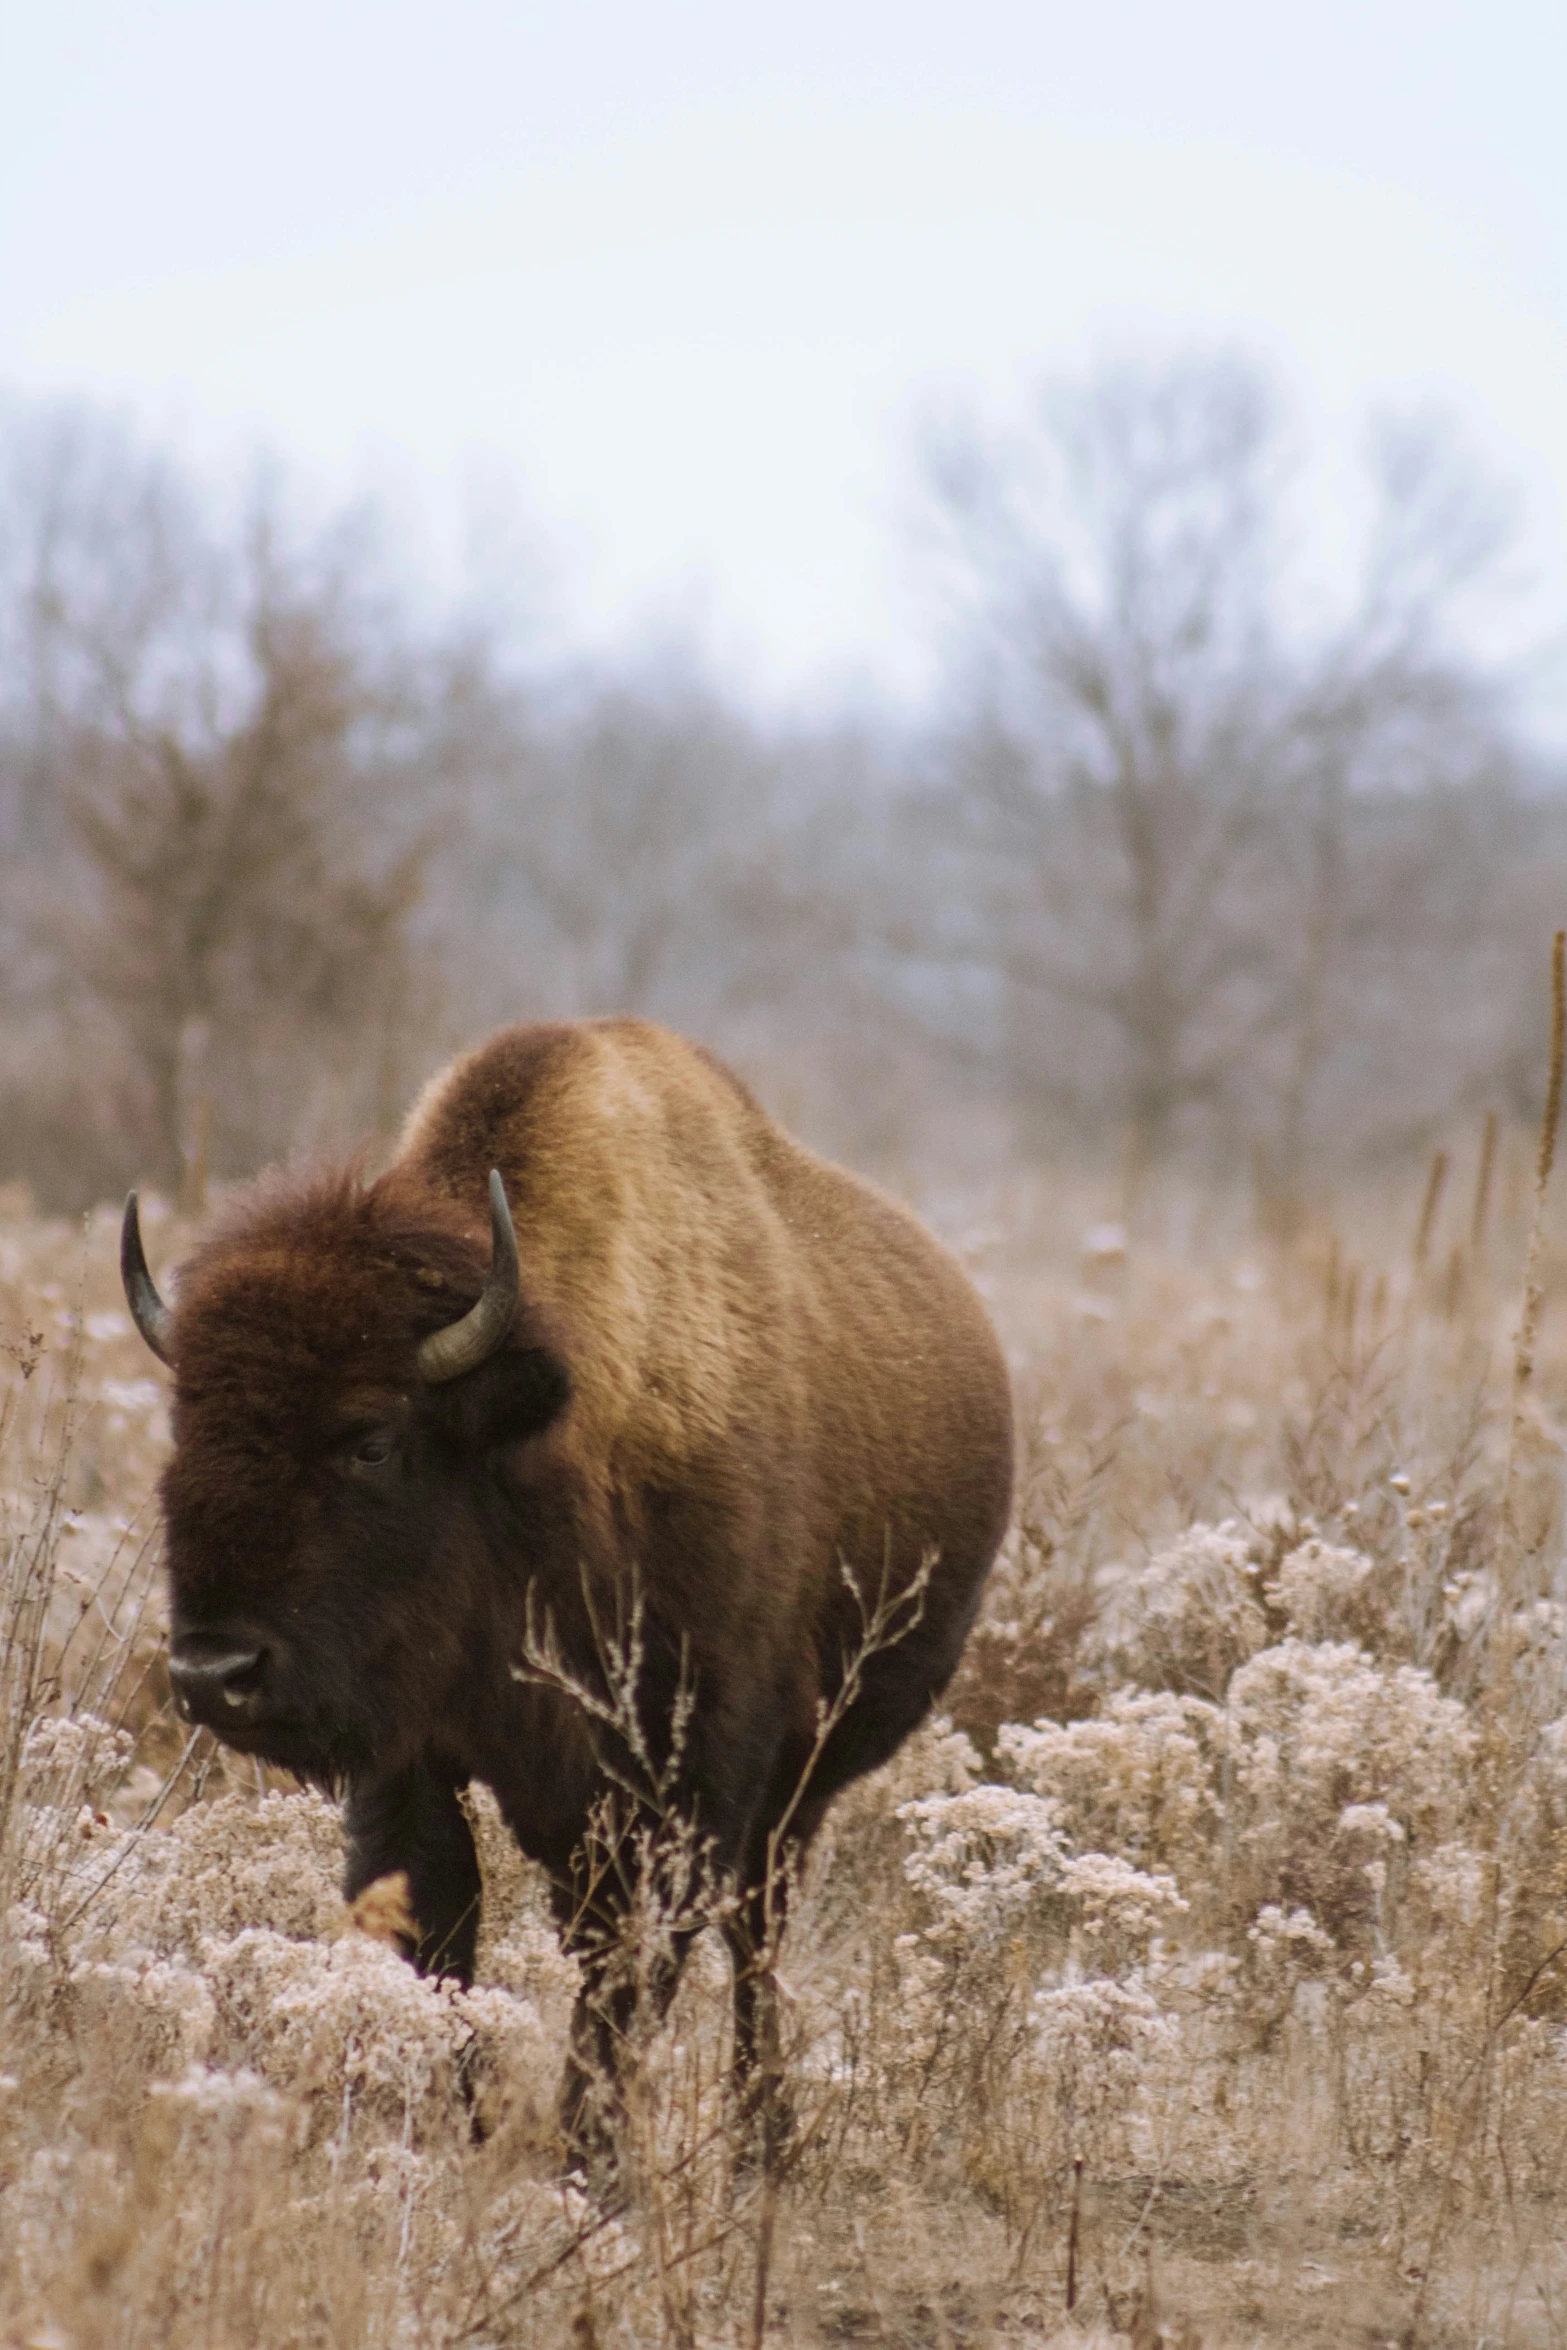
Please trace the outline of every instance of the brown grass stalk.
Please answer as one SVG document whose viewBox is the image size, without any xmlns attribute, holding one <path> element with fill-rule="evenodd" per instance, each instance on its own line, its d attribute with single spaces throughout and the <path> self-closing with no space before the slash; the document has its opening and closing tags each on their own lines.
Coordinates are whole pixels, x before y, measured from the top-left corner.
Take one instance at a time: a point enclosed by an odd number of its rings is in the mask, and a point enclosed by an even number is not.
<svg viewBox="0 0 1567 2350">
<path fill-rule="evenodd" d="M 1503 1542 L 1502 1573 L 1504 1603 L 1511 1607 L 1519 1602 L 1522 1540 L 1516 1517 L 1516 1480 L 1519 1446 L 1524 1427 L 1544 1300 L 1542 1265 L 1546 1206 L 1561 1110 L 1564 1070 L 1567 1065 L 1567 931 L 1558 930 L 1553 938 L 1551 966 L 1551 1026 L 1547 1091 L 1536 1153 L 1533 1206 L 1527 1250 L 1522 1309 L 1514 1347 L 1512 1395 L 1502 1509 Z"/>
<path fill-rule="evenodd" d="M 1483 1128 L 1470 1225 L 1470 1252 L 1478 1258 L 1484 1243 L 1495 1163 L 1498 1126 L 1497 1115 L 1494 1108 L 1487 1111 Z"/>
<path fill-rule="evenodd" d="M 1433 1156 L 1423 1197 L 1413 1248 L 1413 1264 L 1418 1272 L 1426 1264 L 1431 1239 L 1438 1215 L 1449 1166 L 1449 1155 L 1444 1149 L 1437 1149 Z"/>
</svg>

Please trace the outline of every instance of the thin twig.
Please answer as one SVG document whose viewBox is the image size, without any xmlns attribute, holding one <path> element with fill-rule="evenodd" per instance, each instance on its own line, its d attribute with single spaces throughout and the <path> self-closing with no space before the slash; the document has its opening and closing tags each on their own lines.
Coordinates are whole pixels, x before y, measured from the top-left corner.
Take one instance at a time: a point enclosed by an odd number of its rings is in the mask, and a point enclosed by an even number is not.
<svg viewBox="0 0 1567 2350">
<path fill-rule="evenodd" d="M 1065 2305 L 1068 2314 L 1075 2309 L 1077 2294 L 1077 2271 L 1083 2166 L 1083 2158 L 1079 2155 L 1073 2159 L 1073 2182 L 1068 2235 Z"/>
</svg>

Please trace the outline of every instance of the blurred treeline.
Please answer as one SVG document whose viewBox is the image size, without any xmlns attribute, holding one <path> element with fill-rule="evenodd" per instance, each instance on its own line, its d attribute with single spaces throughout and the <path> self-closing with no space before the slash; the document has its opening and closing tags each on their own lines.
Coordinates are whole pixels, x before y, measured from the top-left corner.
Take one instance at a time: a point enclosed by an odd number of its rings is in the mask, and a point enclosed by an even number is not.
<svg viewBox="0 0 1567 2350">
<path fill-rule="evenodd" d="M 422 582 L 398 579 L 363 511 L 305 529 L 275 481 L 235 508 L 113 419 L 71 408 L 0 408 L 0 1179 L 26 1177 L 46 1207 L 74 1208 L 141 1178 L 176 1194 L 272 1160 L 384 1136 L 443 1055 L 503 1019 L 635 1011 L 712 1041 L 813 1139 L 894 1176 L 1000 1167 L 1048 1154 L 1135 1170 L 1176 1159 L 1248 1173 L 1284 1205 L 1490 1109 L 1528 1113 L 1538 1081 L 1546 943 L 1567 902 L 1567 793 L 1519 726 L 1516 676 L 1479 654 L 1516 545 L 1508 506 L 1435 424 L 1380 426 L 1324 540 L 1290 421 L 1260 374 L 1206 359 L 1048 384 L 1014 432 L 964 423 L 929 436 L 914 547 L 947 633 L 946 691 L 933 723 L 765 721 L 693 663 L 547 664 L 503 599 L 440 610 Z"/>
</svg>

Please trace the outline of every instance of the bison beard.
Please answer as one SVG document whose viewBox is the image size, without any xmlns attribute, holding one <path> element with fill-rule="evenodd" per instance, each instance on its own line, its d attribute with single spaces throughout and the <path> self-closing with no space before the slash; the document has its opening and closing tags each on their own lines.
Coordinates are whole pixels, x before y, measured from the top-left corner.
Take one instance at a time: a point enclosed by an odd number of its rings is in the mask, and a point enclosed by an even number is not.
<svg viewBox="0 0 1567 2350">
<path fill-rule="evenodd" d="M 802 1855 L 836 1792 L 895 1752 L 951 1676 L 1007 1517 L 1012 1469 L 1009 1382 L 983 1312 L 961 1271 L 909 1214 L 789 1141 L 711 1055 L 645 1023 L 618 1021 L 504 1030 L 431 1084 L 381 1178 L 263 1179 L 184 1265 L 171 1309 L 149 1279 L 131 1199 L 123 1249 L 127 1297 L 143 1334 L 174 1371 L 173 1448 L 161 1485 L 172 1601 L 171 1670 L 184 1711 L 230 1743 L 345 1793 L 350 1901 L 377 1878 L 405 1871 L 416 1932 L 403 1940 L 420 1970 L 471 1981 L 479 1920 L 480 1874 L 461 1792 L 475 1779 L 491 1787 L 519 1847 L 548 1871 L 563 1938 L 584 1962 L 561 2120 L 574 2156 L 605 2151 L 635 1988 L 615 1974 L 616 1927 L 645 1872 L 683 1838 L 732 1889 L 736 2069 L 748 2086 L 776 2048 L 771 1979 L 781 1855 Z M 607 1826 L 630 1840 L 607 1875 L 591 1849 Z M 634 1627 L 635 1687 L 617 1689 L 627 1656 L 604 1627 Z M 677 1931 L 655 1997 L 672 1991 L 686 1937 Z"/>
</svg>

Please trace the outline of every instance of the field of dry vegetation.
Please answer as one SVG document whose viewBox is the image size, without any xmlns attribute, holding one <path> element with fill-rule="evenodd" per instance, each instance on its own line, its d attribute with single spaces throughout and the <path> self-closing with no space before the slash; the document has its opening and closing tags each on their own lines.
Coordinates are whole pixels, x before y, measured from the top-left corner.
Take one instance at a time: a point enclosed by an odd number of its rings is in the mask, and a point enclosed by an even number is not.
<svg viewBox="0 0 1567 2350">
<path fill-rule="evenodd" d="M 724 2099 L 727 1961 L 708 1935 L 635 2085 L 621 2201 L 607 2209 L 560 2179 L 550 2120 L 573 1985 L 534 1883 L 479 1800 L 489 1906 L 475 1991 L 433 1989 L 340 1911 L 332 1808 L 184 1736 L 166 1703 L 150 1495 L 165 1438 L 162 1380 L 122 1313 L 110 1209 L 72 1227 L 0 1198 L 0 1541 L 0 2341 L 37 2350 L 256 2350 L 256 2346 L 911 2344 L 1567 2344 L 1567 1596 L 1562 1572 L 1567 1256 L 1547 1235 L 1534 1375 L 1514 1391 L 1528 1211 L 1528 1148 L 1505 1139 L 1484 1201 L 1460 1162 L 1441 1200 L 1367 1199 L 1281 1239 L 1251 1210 L 1202 1225 L 1199 1199 L 1153 1201 L 1127 1243 L 1094 1197 L 1044 1182 L 942 1220 L 976 1271 L 1015 1359 L 1023 1440 L 1019 1517 L 945 1718 L 839 1806 L 811 1863 L 783 1960 L 795 2140 L 776 2187 L 744 2167 Z M 153 1260 L 167 1265 L 183 1236 L 152 1206 Z M 459 2089 L 473 2080 L 489 2130 L 476 2144 Z"/>
</svg>

